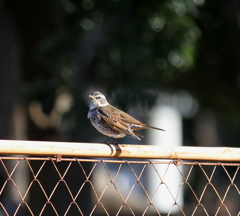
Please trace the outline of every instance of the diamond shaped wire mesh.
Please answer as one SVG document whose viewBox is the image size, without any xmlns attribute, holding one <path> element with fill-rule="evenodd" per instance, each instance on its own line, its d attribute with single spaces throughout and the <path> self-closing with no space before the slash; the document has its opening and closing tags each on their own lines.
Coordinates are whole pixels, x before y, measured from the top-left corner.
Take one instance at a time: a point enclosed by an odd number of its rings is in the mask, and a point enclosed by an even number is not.
<svg viewBox="0 0 240 216">
<path fill-rule="evenodd" d="M 153 160 L 110 160 L 88 159 L 63 158 L 61 162 L 56 162 L 56 158 L 46 157 L 0 157 L 0 216 L 21 215 L 27 216 L 44 215 L 68 216 L 87 215 L 185 215 L 192 215 L 196 216 L 205 215 L 216 215 L 220 216 L 233 215 L 240 215 L 240 209 L 239 205 L 240 197 L 239 185 L 240 187 L 239 163 L 216 163 L 179 161 Z"/>
</svg>

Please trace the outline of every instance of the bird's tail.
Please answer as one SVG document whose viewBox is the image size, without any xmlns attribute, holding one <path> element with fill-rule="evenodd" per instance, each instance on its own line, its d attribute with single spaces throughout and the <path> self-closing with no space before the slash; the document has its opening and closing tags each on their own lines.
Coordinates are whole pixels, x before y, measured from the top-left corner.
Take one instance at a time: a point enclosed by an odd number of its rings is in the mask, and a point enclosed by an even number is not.
<svg viewBox="0 0 240 216">
<path fill-rule="evenodd" d="M 155 129 L 157 130 L 166 131 L 163 129 L 159 128 L 147 125 L 146 124 L 147 128 Z"/>
<path fill-rule="evenodd" d="M 145 124 L 141 123 L 143 124 L 135 125 L 131 125 L 131 129 L 134 130 L 136 130 L 149 129 L 149 128 L 159 130 L 164 131 L 166 130 L 155 127 Z"/>
<path fill-rule="evenodd" d="M 134 130 L 132 131 L 130 131 L 132 132 L 127 135 L 135 139 L 140 140 L 142 140 L 139 138 L 144 136 L 142 135 Z M 138 137 L 139 136 L 141 137 Z"/>
<path fill-rule="evenodd" d="M 134 134 L 143 138 L 144 136 L 143 135 L 139 133 L 134 130 L 133 132 Z"/>
</svg>

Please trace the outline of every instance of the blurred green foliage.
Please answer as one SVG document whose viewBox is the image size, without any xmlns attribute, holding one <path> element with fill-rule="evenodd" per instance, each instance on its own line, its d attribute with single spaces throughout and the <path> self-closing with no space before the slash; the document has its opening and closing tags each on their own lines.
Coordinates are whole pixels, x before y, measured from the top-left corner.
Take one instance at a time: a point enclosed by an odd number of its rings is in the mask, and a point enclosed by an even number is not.
<svg viewBox="0 0 240 216">
<path fill-rule="evenodd" d="M 54 6 L 56 10 L 54 18 L 57 26 L 55 32 L 44 40 L 41 45 L 41 50 L 39 54 L 47 70 L 51 71 L 48 82 L 52 82 L 57 80 L 59 86 L 63 85 L 68 87 L 77 89 L 78 93 L 85 93 L 88 89 L 98 87 L 104 89 L 108 94 L 115 93 L 124 95 L 123 100 L 118 96 L 118 102 L 123 107 L 127 99 L 130 104 L 134 104 L 141 101 L 139 97 L 149 98 L 149 102 L 153 102 L 154 97 L 149 92 L 166 88 L 171 88 L 171 83 L 181 72 L 185 72 L 194 65 L 196 45 L 201 33 L 191 14 L 191 7 L 188 1 L 167 0 L 163 1 L 126 1 L 122 0 L 108 1 L 94 1 L 90 0 L 76 1 L 56 1 Z"/>
<path fill-rule="evenodd" d="M 77 124 L 85 124 L 86 119 L 83 113 L 87 113 L 88 100 L 86 96 L 94 90 L 103 91 L 114 104 L 121 108 L 125 109 L 129 106 L 141 105 L 141 107 L 153 105 L 159 91 L 171 91 L 186 90 L 198 101 L 200 109 L 211 109 L 216 113 L 227 127 L 238 131 L 240 127 L 239 119 L 240 115 L 239 73 L 240 69 L 239 56 L 240 56 L 239 41 L 240 32 L 238 15 L 240 11 L 237 1 L 231 0 L 227 1 L 181 0 L 148 1 L 138 0 L 106 0 L 102 1 L 84 0 L 57 0 L 47 4 L 51 11 L 48 20 L 52 27 L 50 31 L 41 37 L 41 42 L 37 44 L 37 55 L 33 55 L 40 68 L 26 78 L 23 90 L 29 101 L 36 99 L 41 101 L 44 112 L 49 113 L 54 105 L 57 95 L 65 91 L 73 95 L 74 101 L 73 109 L 64 115 L 62 119 L 70 119 Z"/>
</svg>

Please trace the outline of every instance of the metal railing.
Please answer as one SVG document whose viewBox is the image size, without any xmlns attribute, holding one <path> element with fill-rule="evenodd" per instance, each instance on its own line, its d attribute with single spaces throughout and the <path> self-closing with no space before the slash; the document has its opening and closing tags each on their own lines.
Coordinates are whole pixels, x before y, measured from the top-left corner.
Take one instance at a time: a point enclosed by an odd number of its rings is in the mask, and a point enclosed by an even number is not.
<svg viewBox="0 0 240 216">
<path fill-rule="evenodd" d="M 72 143 L 0 140 L 0 193 L 0 216 L 5 215 L 35 215 L 75 215 L 175 215 L 190 215 L 199 216 L 206 215 L 231 216 L 240 215 L 240 176 L 239 171 L 240 149 L 236 148 L 165 147 L 142 145 L 113 145 L 86 143 Z M 32 156 L 20 156 L 22 155 L 34 155 Z"/>
</svg>

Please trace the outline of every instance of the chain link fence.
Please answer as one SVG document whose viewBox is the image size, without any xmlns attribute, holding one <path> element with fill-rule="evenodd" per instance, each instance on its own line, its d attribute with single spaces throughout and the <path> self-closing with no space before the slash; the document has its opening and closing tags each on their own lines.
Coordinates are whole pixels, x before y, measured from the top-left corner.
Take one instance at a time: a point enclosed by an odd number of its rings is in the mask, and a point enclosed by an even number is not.
<svg viewBox="0 0 240 216">
<path fill-rule="evenodd" d="M 56 157 L 21 157 L 5 156 L 0 158 L 0 192 L 1 196 L 0 201 L 0 215 L 22 215 L 26 216 L 31 215 L 52 215 L 63 216 L 92 215 L 192 215 L 197 216 L 208 215 L 231 216 L 240 215 L 240 178 L 239 169 L 240 163 L 202 162 L 185 161 L 177 160 L 135 160 L 72 158 L 62 158 L 61 162 L 57 162 Z"/>
</svg>

